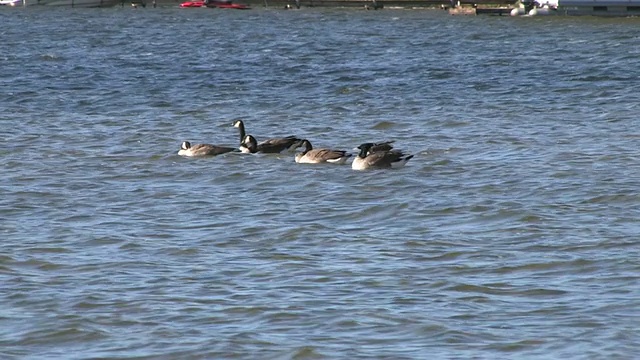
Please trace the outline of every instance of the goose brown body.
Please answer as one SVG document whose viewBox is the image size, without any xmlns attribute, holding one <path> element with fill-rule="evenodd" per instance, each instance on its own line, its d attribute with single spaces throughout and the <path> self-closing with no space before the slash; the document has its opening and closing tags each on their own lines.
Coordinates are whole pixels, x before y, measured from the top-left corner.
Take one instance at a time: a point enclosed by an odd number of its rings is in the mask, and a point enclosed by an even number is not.
<svg viewBox="0 0 640 360">
<path fill-rule="evenodd" d="M 360 151 L 352 163 L 352 169 L 357 170 L 377 169 L 398 168 L 404 166 L 414 155 L 405 154 L 403 151 L 391 149 L 392 150 L 383 150 L 373 151 L 372 148 L 377 144 L 369 143 L 364 143 L 357 147 Z"/>
<path fill-rule="evenodd" d="M 231 147 L 214 145 L 210 144 L 196 144 L 192 145 L 189 141 L 184 141 L 181 145 L 178 155 L 191 157 L 202 156 L 213 156 L 235 151 L 238 149 Z"/>
<path fill-rule="evenodd" d="M 309 141 L 305 139 L 301 142 L 305 149 L 304 151 L 295 155 L 295 161 L 298 163 L 307 163 L 311 164 L 324 163 L 344 164 L 351 155 L 342 150 L 328 149 L 326 148 L 314 149 Z"/>
</svg>

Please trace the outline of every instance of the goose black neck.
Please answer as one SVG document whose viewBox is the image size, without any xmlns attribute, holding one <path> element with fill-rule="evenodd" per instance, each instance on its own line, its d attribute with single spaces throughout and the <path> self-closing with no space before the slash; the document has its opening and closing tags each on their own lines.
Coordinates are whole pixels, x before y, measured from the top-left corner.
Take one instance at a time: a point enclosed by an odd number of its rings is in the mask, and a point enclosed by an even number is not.
<svg viewBox="0 0 640 360">
<path fill-rule="evenodd" d="M 238 126 L 240 134 L 240 142 L 242 143 L 245 137 L 245 129 L 244 125 L 242 121 L 239 121 L 238 124 L 240 126 Z"/>
<path fill-rule="evenodd" d="M 313 149 L 311 144 L 308 140 L 304 140 L 302 144 L 303 145 L 305 146 L 305 151 L 304 149 L 303 154 L 305 154 Z"/>
</svg>

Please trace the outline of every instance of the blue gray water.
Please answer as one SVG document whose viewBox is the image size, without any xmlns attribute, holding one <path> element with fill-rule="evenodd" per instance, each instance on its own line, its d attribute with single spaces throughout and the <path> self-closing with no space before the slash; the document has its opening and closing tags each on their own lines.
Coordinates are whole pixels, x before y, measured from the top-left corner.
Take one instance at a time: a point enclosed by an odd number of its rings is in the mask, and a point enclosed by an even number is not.
<svg viewBox="0 0 640 360">
<path fill-rule="evenodd" d="M 452 17 L 440 11 L 318 9 L 230 11 L 167 7 L 155 9 L 0 9 L 0 164 L 0 358 L 5 359 L 456 359 L 631 359 L 640 351 L 640 60 L 640 19 L 568 18 Z M 201 160 L 176 155 L 182 140 L 236 146 L 240 137 L 231 122 L 243 118 L 249 132 L 260 138 L 293 134 L 310 139 L 314 146 L 351 150 L 361 142 L 389 140 L 416 157 L 400 170 L 355 172 L 349 166 L 297 165 L 292 154 L 256 156 L 235 153 Z"/>
</svg>

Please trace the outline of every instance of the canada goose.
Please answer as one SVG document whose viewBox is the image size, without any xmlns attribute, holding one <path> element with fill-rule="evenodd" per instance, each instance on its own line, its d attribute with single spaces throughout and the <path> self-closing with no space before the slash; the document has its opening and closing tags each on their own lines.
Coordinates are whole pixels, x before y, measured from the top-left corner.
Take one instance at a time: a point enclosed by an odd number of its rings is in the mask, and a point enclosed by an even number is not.
<svg viewBox="0 0 640 360">
<path fill-rule="evenodd" d="M 254 153 L 258 152 L 258 145 L 256 139 L 251 135 L 246 135 L 241 142 L 241 143 L 239 148 L 241 152 L 246 153 Z"/>
<path fill-rule="evenodd" d="M 180 150 L 178 151 L 178 155 L 191 157 L 198 156 L 213 156 L 235 151 L 239 151 L 236 148 L 223 146 L 219 146 L 208 144 L 197 144 L 193 145 L 188 141 L 182 142 Z"/>
<path fill-rule="evenodd" d="M 344 164 L 351 154 L 346 153 L 346 151 L 329 149 L 324 148 L 320 149 L 313 149 L 311 143 L 305 139 L 302 142 L 302 146 L 306 147 L 304 151 L 295 155 L 295 159 L 296 163 L 305 163 L 309 164 L 324 163 Z"/>
<path fill-rule="evenodd" d="M 373 143 L 370 149 L 368 150 L 371 152 L 384 151 L 388 151 L 393 149 L 393 145 L 391 144 L 395 141 L 393 140 L 389 141 L 388 141 L 377 143 Z"/>
<path fill-rule="evenodd" d="M 294 137 L 278 139 L 273 139 L 265 141 L 261 143 L 257 143 L 256 139 L 251 135 L 246 135 L 241 143 L 239 148 L 241 152 L 248 153 L 254 153 L 258 152 L 265 153 L 279 153 L 286 149 L 294 149 L 300 146 L 302 140 L 298 139 Z"/>
<path fill-rule="evenodd" d="M 291 151 L 301 146 L 302 139 L 300 139 L 293 135 L 288 137 L 270 139 L 257 143 L 256 152 L 269 153 L 279 153 L 285 150 Z M 242 120 L 235 120 L 232 126 L 239 128 L 240 134 L 240 150 L 244 152 L 246 151 L 243 149 L 246 138 L 245 128 Z"/>
<path fill-rule="evenodd" d="M 372 143 L 365 143 L 357 147 L 361 150 L 352 163 L 352 169 L 357 170 L 375 169 L 394 168 L 398 168 L 403 166 L 415 155 L 409 155 L 405 154 L 400 150 L 376 151 L 370 151 L 374 144 Z"/>
<path fill-rule="evenodd" d="M 395 141 L 393 140 L 389 141 L 387 141 L 376 143 L 370 143 L 371 145 L 369 152 L 386 151 L 392 150 L 393 149 L 393 145 L 391 144 Z M 360 146 L 357 147 L 353 149 L 355 150 L 360 150 Z"/>
</svg>

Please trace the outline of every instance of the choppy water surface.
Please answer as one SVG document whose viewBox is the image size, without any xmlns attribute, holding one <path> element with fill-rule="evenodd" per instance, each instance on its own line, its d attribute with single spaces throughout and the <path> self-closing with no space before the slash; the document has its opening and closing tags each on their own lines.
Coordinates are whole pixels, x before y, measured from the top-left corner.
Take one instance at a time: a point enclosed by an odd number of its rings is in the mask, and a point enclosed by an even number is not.
<svg viewBox="0 0 640 360">
<path fill-rule="evenodd" d="M 633 358 L 640 348 L 640 288 L 639 284 L 640 184 L 640 29 L 638 19 L 568 18 L 451 17 L 439 11 L 317 9 L 230 11 L 206 9 L 4 9 L 0 9 L 1 222 L 0 354 L 3 359 L 163 358 L 167 359 L 502 358 Z M 310 139 L 315 146 L 350 149 L 365 141 L 391 140 L 416 157 L 398 171 L 355 172 L 348 166 L 306 166 L 294 164 L 292 155 L 260 156 L 233 154 L 204 159 L 181 158 L 176 154 L 181 140 L 236 146 L 239 134 L 230 124 L 240 117 L 257 138 L 293 134 Z"/>
</svg>

